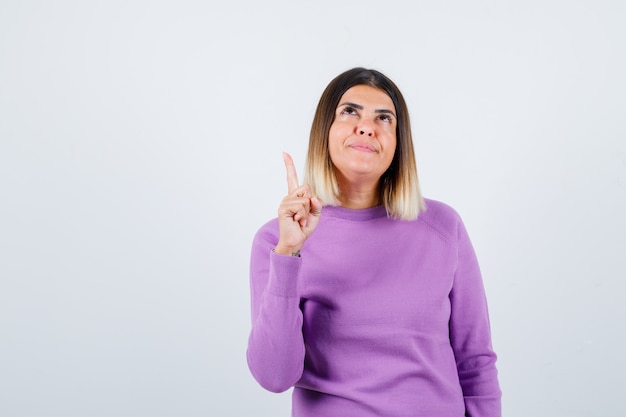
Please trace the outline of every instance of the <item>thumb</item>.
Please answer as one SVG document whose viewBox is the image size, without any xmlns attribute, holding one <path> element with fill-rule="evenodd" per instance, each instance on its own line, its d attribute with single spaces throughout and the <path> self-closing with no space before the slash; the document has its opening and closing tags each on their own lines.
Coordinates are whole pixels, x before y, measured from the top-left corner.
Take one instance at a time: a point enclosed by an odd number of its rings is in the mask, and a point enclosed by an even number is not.
<svg viewBox="0 0 626 417">
<path fill-rule="evenodd" d="M 315 215 L 318 216 L 320 215 L 323 207 L 322 203 L 318 198 L 314 197 L 310 199 L 310 212 Z"/>
<path fill-rule="evenodd" d="M 318 198 L 314 197 L 309 200 L 310 202 L 310 207 L 308 219 L 305 232 L 309 236 L 314 231 L 317 226 L 318 222 L 320 221 L 323 204 Z"/>
</svg>

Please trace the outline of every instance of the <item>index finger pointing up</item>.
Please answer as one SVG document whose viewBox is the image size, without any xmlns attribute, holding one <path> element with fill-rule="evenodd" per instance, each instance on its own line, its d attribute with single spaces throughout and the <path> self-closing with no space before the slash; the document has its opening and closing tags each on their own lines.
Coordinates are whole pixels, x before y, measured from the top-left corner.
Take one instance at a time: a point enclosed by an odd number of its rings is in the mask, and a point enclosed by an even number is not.
<svg viewBox="0 0 626 417">
<path fill-rule="evenodd" d="M 283 157 L 286 169 L 287 176 L 288 192 L 290 194 L 299 187 L 297 172 L 293 160 L 289 154 L 283 151 Z"/>
</svg>

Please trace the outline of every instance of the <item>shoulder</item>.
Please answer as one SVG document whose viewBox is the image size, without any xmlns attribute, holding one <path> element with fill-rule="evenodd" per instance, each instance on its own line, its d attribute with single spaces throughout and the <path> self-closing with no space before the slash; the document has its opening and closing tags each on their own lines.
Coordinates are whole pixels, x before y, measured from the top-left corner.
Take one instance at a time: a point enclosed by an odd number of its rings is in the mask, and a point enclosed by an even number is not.
<svg viewBox="0 0 626 417">
<path fill-rule="evenodd" d="M 259 228 L 255 235 L 254 240 L 255 243 L 267 242 L 272 244 L 276 244 L 278 240 L 279 234 L 279 230 L 278 219 L 274 218 L 263 225 Z"/>
<path fill-rule="evenodd" d="M 456 239 L 459 226 L 462 225 L 462 220 L 456 210 L 450 206 L 442 202 L 429 199 L 424 199 L 426 208 L 418 217 L 417 221 L 425 224 L 434 231 L 441 235 L 445 240 Z"/>
</svg>

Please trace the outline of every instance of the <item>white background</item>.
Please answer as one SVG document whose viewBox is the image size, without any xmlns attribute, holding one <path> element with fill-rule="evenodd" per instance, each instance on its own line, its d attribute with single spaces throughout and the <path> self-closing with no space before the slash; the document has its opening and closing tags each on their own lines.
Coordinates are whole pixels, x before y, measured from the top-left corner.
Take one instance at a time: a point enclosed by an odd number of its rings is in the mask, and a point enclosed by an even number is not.
<svg viewBox="0 0 626 417">
<path fill-rule="evenodd" d="M 461 213 L 478 252 L 488 295 L 506 416 L 615 416 L 624 414 L 625 332 L 624 282 L 626 187 L 626 2 L 589 0 L 357 2 L 235 1 L 66 1 L 2 0 L 0 7 L 0 416 L 288 416 L 290 395 L 265 392 L 250 376 L 245 360 L 249 320 L 248 258 L 253 233 L 273 216 L 286 189 L 281 152 L 290 151 L 302 173 L 310 124 L 320 93 L 335 75 L 355 65 L 379 69 L 395 81 L 404 93 L 412 116 L 420 176 L 425 196 L 449 203 Z"/>
</svg>

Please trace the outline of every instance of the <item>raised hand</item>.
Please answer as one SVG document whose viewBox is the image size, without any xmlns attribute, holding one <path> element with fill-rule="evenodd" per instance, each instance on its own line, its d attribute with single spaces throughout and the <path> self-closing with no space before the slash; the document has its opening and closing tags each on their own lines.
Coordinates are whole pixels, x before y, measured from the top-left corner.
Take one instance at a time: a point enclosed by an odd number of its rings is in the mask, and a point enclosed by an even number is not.
<svg viewBox="0 0 626 417">
<path fill-rule="evenodd" d="M 274 251 L 279 254 L 288 255 L 296 253 L 301 249 L 304 243 L 314 230 L 318 223 L 322 208 L 322 204 L 320 200 L 311 196 L 311 193 L 308 185 L 299 185 L 296 168 L 290 155 L 283 152 L 283 157 L 286 169 L 287 176 L 288 194 L 282 201 L 278 210 L 279 227 L 280 231 L 279 241 Z"/>
</svg>

